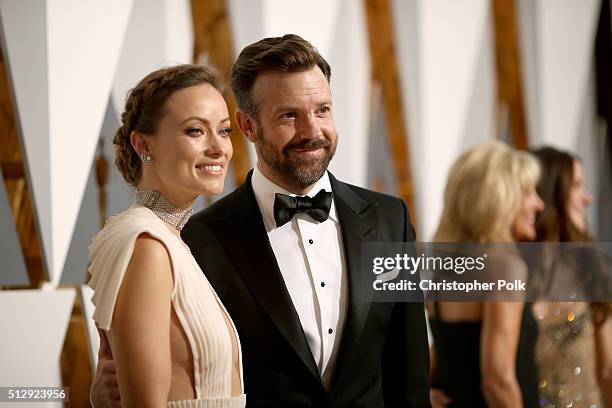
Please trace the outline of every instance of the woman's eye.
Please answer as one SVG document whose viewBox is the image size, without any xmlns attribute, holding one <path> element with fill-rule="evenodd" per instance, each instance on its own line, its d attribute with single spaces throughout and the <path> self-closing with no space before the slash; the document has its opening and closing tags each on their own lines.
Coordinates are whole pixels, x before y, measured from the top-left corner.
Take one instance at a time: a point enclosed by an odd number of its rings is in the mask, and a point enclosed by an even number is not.
<svg viewBox="0 0 612 408">
<path fill-rule="evenodd" d="M 233 130 L 234 129 L 228 128 L 224 128 L 219 131 L 219 135 L 223 137 L 229 137 L 231 134 Z"/>
<path fill-rule="evenodd" d="M 203 129 L 199 128 L 191 128 L 187 129 L 187 134 L 189 134 L 191 136 L 200 136 L 205 134 L 205 132 Z"/>
<path fill-rule="evenodd" d="M 325 114 L 330 112 L 330 107 L 328 106 L 324 106 L 319 109 L 319 113 Z"/>
</svg>

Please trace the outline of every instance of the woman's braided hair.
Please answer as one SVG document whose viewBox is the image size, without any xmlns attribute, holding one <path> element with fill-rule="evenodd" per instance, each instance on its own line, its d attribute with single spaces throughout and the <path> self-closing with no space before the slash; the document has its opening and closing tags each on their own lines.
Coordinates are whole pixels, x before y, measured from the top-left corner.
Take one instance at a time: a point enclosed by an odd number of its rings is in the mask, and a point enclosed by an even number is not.
<svg viewBox="0 0 612 408">
<path fill-rule="evenodd" d="M 127 183 L 134 186 L 138 184 L 142 171 L 141 161 L 131 142 L 131 135 L 133 131 L 148 135 L 154 135 L 163 116 L 163 107 L 170 96 L 181 89 L 206 83 L 211 85 L 224 96 L 224 90 L 220 73 L 214 68 L 200 65 L 184 64 L 160 69 L 149 74 L 128 92 L 120 124 L 115 133 L 113 141 L 115 152 L 115 165 Z"/>
</svg>

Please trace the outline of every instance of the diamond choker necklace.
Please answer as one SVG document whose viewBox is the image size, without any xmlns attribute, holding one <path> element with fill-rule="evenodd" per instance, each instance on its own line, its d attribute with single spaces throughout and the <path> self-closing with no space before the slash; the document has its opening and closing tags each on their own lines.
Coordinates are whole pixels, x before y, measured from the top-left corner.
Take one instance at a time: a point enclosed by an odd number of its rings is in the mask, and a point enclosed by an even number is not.
<svg viewBox="0 0 612 408">
<path fill-rule="evenodd" d="M 179 210 L 171 204 L 162 193 L 155 189 L 145 189 L 141 190 L 137 189 L 135 192 L 135 203 L 148 208 L 154 212 L 159 218 L 172 226 L 176 229 L 180 231 L 188 221 L 193 212 L 191 207 L 183 210 Z"/>
</svg>

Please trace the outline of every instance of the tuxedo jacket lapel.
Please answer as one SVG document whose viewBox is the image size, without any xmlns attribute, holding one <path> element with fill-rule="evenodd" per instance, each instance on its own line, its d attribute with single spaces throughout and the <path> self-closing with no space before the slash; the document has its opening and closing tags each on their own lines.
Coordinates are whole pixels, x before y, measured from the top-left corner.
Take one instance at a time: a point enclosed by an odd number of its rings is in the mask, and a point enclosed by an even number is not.
<svg viewBox="0 0 612 408">
<path fill-rule="evenodd" d="M 362 333 L 365 322 L 367 318 L 371 303 L 370 295 L 371 291 L 363 289 L 371 284 L 361 270 L 361 261 L 362 243 L 376 241 L 378 240 L 378 214 L 377 209 L 379 205 L 375 202 L 369 203 L 365 201 L 354 192 L 345 184 L 338 181 L 330 173 L 330 179 L 334 195 L 334 201 L 342 231 L 349 286 L 349 301 L 346 325 L 342 338 L 342 344 L 338 358 L 338 366 L 336 377 L 341 374 L 343 361 L 350 358 L 353 349 L 356 345 Z"/>
<path fill-rule="evenodd" d="M 229 208 L 228 216 L 215 221 L 225 225 L 219 225 L 218 233 L 225 242 L 225 246 L 239 253 L 231 257 L 236 268 L 257 300 L 312 374 L 320 380 L 320 375 L 302 328 L 299 318 L 286 287 L 272 248 L 270 244 L 260 211 L 251 186 L 251 173 L 249 173 L 246 182 L 236 190 Z"/>
</svg>

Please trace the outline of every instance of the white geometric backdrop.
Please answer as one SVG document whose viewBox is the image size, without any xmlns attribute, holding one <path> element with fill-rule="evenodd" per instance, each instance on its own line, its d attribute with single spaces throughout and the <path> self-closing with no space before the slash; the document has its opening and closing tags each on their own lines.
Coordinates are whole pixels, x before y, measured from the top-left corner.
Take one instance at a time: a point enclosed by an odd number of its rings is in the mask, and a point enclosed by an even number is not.
<svg viewBox="0 0 612 408">
<path fill-rule="evenodd" d="M 75 298 L 75 288 L 62 288 L 64 289 L 43 290 L 0 291 L 0 324 L 4 333 L 0 337 L 0 360 L 2 364 L 0 371 L 0 385 L 17 387 L 30 386 L 61 386 L 60 363 L 60 356 Z M 62 407 L 63 403 L 29 403 L 19 402 L 13 406 L 45 406 Z"/>
</svg>

